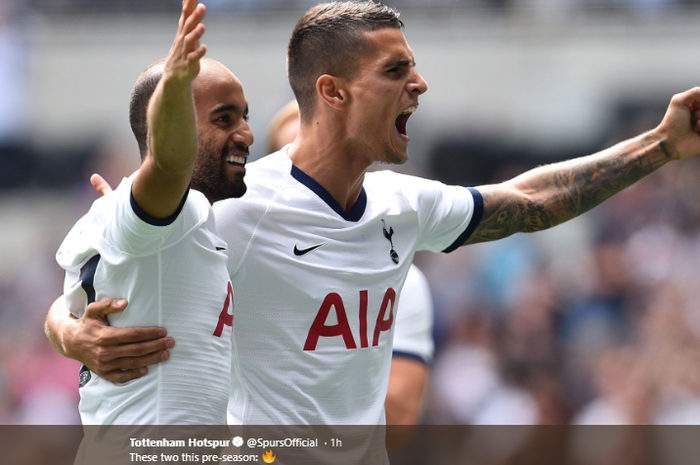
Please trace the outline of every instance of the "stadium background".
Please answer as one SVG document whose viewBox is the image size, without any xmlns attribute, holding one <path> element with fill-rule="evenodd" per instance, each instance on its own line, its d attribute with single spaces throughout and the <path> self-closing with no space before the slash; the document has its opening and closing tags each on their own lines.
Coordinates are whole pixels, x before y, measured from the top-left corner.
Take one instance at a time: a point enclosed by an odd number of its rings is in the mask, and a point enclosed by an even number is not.
<svg viewBox="0 0 700 465">
<path fill-rule="evenodd" d="M 697 423 L 700 419 L 700 287 L 696 284 L 700 266 L 700 159 L 670 165 L 587 215 L 550 231 L 463 249 L 448 256 L 418 255 L 417 262 L 429 278 L 435 302 L 437 351 L 425 417 L 427 424 Z M 386 3 L 399 7 L 419 69 L 431 87 L 410 122 L 411 160 L 398 170 L 455 183 L 477 185 L 502 180 L 536 164 L 588 153 L 657 125 L 672 94 L 700 84 L 696 49 L 699 2 L 672 0 L 393 0 Z M 95 198 L 87 179 L 95 171 L 114 183 L 137 167 L 139 156 L 128 127 L 127 112 L 129 90 L 142 69 L 168 51 L 178 15 L 179 1 L 1 0 L 0 17 L 0 424 L 60 424 L 77 422 L 77 365 L 54 354 L 43 334 L 43 320 L 49 304 L 61 291 L 62 274 L 53 257 L 64 234 Z M 257 141 L 251 151 L 253 160 L 263 155 L 268 121 L 292 96 L 285 78 L 285 43 L 299 15 L 314 2 L 298 0 L 211 0 L 206 20 L 209 55 L 229 66 L 244 84 Z"/>
</svg>

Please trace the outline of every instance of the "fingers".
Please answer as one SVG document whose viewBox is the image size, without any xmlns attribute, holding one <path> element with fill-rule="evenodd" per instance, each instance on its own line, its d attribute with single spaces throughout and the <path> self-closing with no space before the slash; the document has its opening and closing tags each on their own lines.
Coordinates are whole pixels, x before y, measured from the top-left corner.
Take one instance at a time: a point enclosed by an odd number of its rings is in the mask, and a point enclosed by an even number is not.
<svg viewBox="0 0 700 465">
<path fill-rule="evenodd" d="M 678 94 L 673 97 L 672 102 L 682 107 L 689 108 L 690 110 L 691 124 L 691 128 L 695 133 L 700 132 L 700 87 L 695 87 L 685 92 Z"/>
<path fill-rule="evenodd" d="M 113 347 L 109 359 L 127 356 L 139 356 L 157 350 L 163 350 L 174 346 L 174 339 L 166 337 L 168 332 L 162 327 L 111 328 L 105 316 L 111 314 L 121 312 L 127 307 L 127 301 L 123 299 L 113 299 L 109 300 L 91 303 L 87 308 L 81 320 L 84 325 L 90 325 L 91 333 L 97 345 Z M 150 345 L 142 347 L 129 345 L 150 342 Z"/>
<path fill-rule="evenodd" d="M 84 318 L 93 319 L 103 319 L 106 315 L 123 311 L 127 306 L 127 301 L 124 299 L 112 299 L 89 304 L 83 316 Z"/>
<path fill-rule="evenodd" d="M 178 29 L 178 36 L 185 37 L 189 35 L 201 26 L 204 27 L 201 23 L 204 17 L 207 8 L 202 4 L 198 4 L 190 14 L 185 15 L 185 12 L 183 11 Z M 200 38 L 204 31 L 202 29 L 199 35 Z"/>
<path fill-rule="evenodd" d="M 184 50 L 188 53 L 187 58 L 188 62 L 191 63 L 195 60 L 199 60 L 204 55 L 206 48 L 199 43 L 205 31 L 205 26 L 201 22 L 205 13 L 205 5 L 199 4 L 191 16 L 187 19 L 184 30 Z"/>
<path fill-rule="evenodd" d="M 196 1 L 187 1 L 183 2 L 183 9 L 175 39 L 166 63 L 166 70 L 181 79 L 192 79 L 199 73 L 199 60 L 203 57 L 206 52 L 206 47 L 200 44 L 200 40 L 205 31 L 205 27 L 201 22 L 205 15 L 206 7 L 202 4 L 196 4 Z"/>
<path fill-rule="evenodd" d="M 90 177 L 91 186 L 92 185 L 99 195 L 103 196 L 108 193 L 112 192 L 112 188 L 102 176 L 96 173 Z"/>
<path fill-rule="evenodd" d="M 194 51 L 187 55 L 187 58 L 188 62 L 194 62 L 199 60 L 205 55 L 206 51 L 206 46 L 202 45 L 198 48 L 198 49 Z"/>
<path fill-rule="evenodd" d="M 188 61 L 191 61 L 190 56 L 191 55 L 204 49 L 204 46 L 199 44 L 199 41 L 203 35 L 205 31 L 205 26 L 202 24 L 198 24 L 196 28 L 186 35 L 184 39 L 184 50 L 189 52 L 187 57 Z M 202 52 L 197 59 L 201 58 L 205 54 Z"/>
<path fill-rule="evenodd" d="M 203 19 L 205 15 L 206 9 L 205 5 L 199 3 L 194 9 L 190 15 L 184 16 L 185 20 L 183 33 L 187 34 L 193 30 L 196 26 L 200 24 Z"/>
<path fill-rule="evenodd" d="M 700 87 L 695 87 L 689 90 L 675 95 L 673 98 L 674 101 L 681 105 L 686 106 L 700 107 Z"/>
<path fill-rule="evenodd" d="M 143 368 L 160 363 L 169 359 L 170 355 L 168 351 L 164 350 L 160 350 L 137 357 L 121 357 L 110 361 L 101 360 L 95 363 L 92 370 L 102 378 L 111 373 L 130 371 L 144 372 Z M 136 373 L 132 373 L 134 376 Z"/>
<path fill-rule="evenodd" d="M 186 17 L 192 14 L 197 5 L 197 0 L 184 0 L 183 3 L 183 9 L 182 7 L 183 16 Z"/>
<path fill-rule="evenodd" d="M 100 358 L 105 363 L 110 362 L 115 362 L 121 359 L 137 359 L 146 356 L 151 356 L 160 352 L 161 356 L 152 358 L 152 363 L 156 363 L 165 360 L 162 356 L 163 351 L 167 353 L 167 349 L 174 347 L 175 343 L 174 338 L 164 337 L 151 340 L 125 343 L 123 338 L 120 338 L 120 343 L 116 345 L 108 345 L 109 348 L 102 353 Z M 121 365 L 111 367 L 110 370 L 120 368 L 125 369 L 129 369 L 145 365 L 129 365 L 130 361 L 121 361 Z"/>
</svg>

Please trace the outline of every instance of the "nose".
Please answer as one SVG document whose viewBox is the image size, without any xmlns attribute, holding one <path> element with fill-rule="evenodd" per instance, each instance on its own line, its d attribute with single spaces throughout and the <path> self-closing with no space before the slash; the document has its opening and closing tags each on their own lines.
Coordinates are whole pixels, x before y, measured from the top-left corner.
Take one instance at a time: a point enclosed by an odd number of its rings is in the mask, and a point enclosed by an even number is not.
<svg viewBox="0 0 700 465">
<path fill-rule="evenodd" d="M 247 122 L 242 120 L 240 125 L 237 127 L 232 136 L 233 141 L 236 143 L 243 144 L 249 147 L 253 145 L 254 141 L 254 135 Z"/>
<path fill-rule="evenodd" d="M 428 87 L 427 83 L 417 70 L 414 69 L 414 75 L 413 79 L 409 83 L 409 91 L 417 95 L 421 95 L 427 91 Z"/>
</svg>

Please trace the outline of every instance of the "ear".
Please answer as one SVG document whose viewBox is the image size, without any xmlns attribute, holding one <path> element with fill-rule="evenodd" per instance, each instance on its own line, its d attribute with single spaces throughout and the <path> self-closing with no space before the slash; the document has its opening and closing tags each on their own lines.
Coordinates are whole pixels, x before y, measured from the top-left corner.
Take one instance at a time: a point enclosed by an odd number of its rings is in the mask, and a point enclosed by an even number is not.
<svg viewBox="0 0 700 465">
<path fill-rule="evenodd" d="M 335 109 L 339 109 L 345 106 L 348 101 L 348 94 L 343 84 L 343 80 L 337 77 L 323 73 L 317 80 L 316 85 L 316 90 L 319 97 L 320 101 Z"/>
</svg>

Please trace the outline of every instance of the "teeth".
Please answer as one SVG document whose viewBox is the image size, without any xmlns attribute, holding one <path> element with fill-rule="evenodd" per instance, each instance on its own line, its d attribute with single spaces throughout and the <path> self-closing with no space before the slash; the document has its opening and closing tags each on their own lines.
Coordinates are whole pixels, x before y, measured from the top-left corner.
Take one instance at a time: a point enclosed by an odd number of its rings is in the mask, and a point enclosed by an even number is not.
<svg viewBox="0 0 700 465">
<path fill-rule="evenodd" d="M 226 158 L 226 162 L 231 163 L 243 165 L 246 163 L 246 158 L 244 157 L 230 155 Z"/>
<path fill-rule="evenodd" d="M 417 109 L 417 107 L 415 106 L 408 108 L 401 113 L 404 115 L 408 115 L 414 113 Z"/>
</svg>

